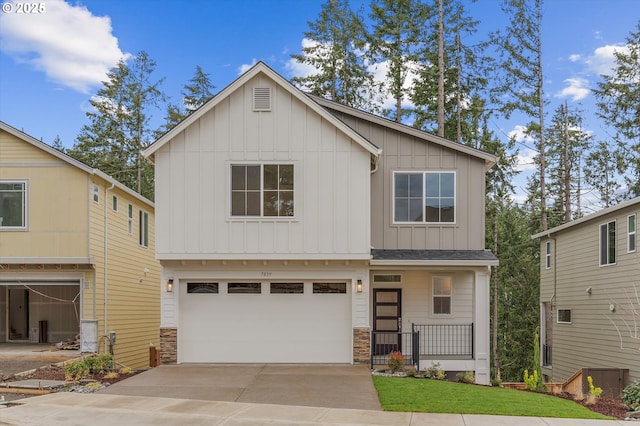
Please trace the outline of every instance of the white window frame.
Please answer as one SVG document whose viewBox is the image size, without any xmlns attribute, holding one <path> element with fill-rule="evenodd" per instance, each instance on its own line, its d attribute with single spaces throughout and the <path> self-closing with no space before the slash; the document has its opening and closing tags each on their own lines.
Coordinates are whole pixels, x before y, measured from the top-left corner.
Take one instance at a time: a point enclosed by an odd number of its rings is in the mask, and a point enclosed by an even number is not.
<svg viewBox="0 0 640 426">
<path fill-rule="evenodd" d="M 617 261 L 616 247 L 617 229 L 617 225 L 616 220 L 612 220 L 605 223 L 600 224 L 598 229 L 599 233 L 599 245 L 598 250 L 599 266 L 603 267 L 615 265 Z M 613 244 L 613 252 L 614 262 L 609 262 L 610 252 L 612 248 L 610 244 L 609 237 L 611 230 L 611 224 L 613 224 L 614 239 Z M 604 259 L 603 244 L 603 229 L 606 229 L 606 259 Z"/>
<path fill-rule="evenodd" d="M 431 315 L 439 317 L 453 317 L 453 278 L 450 276 L 445 276 L 439 275 L 432 277 L 431 306 Z M 435 298 L 440 296 L 440 298 L 447 297 L 449 298 L 449 313 L 435 313 Z M 436 287 L 435 282 L 439 279 L 447 280 L 449 284 L 449 294 L 436 294 Z"/>
<path fill-rule="evenodd" d="M 573 320 L 572 311 L 571 309 L 558 309 L 557 311 L 556 318 L 556 322 L 559 324 L 572 324 Z M 566 312 L 567 310 L 569 313 L 569 317 L 570 317 L 569 321 L 561 321 L 560 318 L 560 312 L 562 311 Z"/>
<path fill-rule="evenodd" d="M 290 161 L 276 161 L 272 162 L 231 162 L 228 169 L 229 173 L 228 212 L 228 218 L 231 220 L 244 220 L 248 218 L 267 220 L 291 220 L 296 218 L 297 190 L 296 185 L 297 179 L 297 167 L 295 163 Z M 265 191 L 264 176 L 264 166 L 291 166 L 293 169 L 293 189 L 291 190 L 293 197 L 293 213 L 291 216 L 283 215 L 264 215 L 264 195 Z M 242 167 L 260 167 L 260 186 L 259 193 L 260 211 L 259 215 L 232 215 L 233 203 L 232 197 L 233 191 L 232 187 L 233 183 L 233 167 L 237 166 Z M 287 192 L 290 190 L 277 190 Z"/>
<path fill-rule="evenodd" d="M 142 247 L 148 248 L 149 244 L 148 245 L 149 239 L 149 213 L 141 209 L 139 211 L 139 245 Z"/>
<path fill-rule="evenodd" d="M 635 213 L 627 216 L 627 253 L 634 253 L 637 249 L 637 236 L 636 238 L 637 232 L 637 216 Z M 631 223 L 633 219 L 633 228 L 632 230 Z M 633 240 L 633 244 L 631 243 Z"/>
<path fill-rule="evenodd" d="M 456 171 L 446 170 L 425 170 L 421 171 L 411 170 L 397 170 L 392 172 L 392 195 L 391 199 L 392 223 L 395 225 L 412 225 L 416 224 L 433 225 L 455 225 L 457 222 L 457 175 Z M 427 221 L 427 216 L 425 211 L 426 205 L 426 188 L 425 179 L 428 174 L 453 174 L 453 210 L 453 221 L 449 222 L 441 222 L 443 221 L 431 222 Z M 421 204 L 423 220 L 421 221 L 400 221 L 396 220 L 396 215 L 395 211 L 396 205 L 396 196 L 395 192 L 397 175 L 405 175 L 407 174 L 414 174 L 422 176 L 422 200 Z"/>
<path fill-rule="evenodd" d="M 28 181 L 26 180 L 0 180 L 0 183 L 7 184 L 22 184 L 22 226 L 3 226 L 1 222 L 3 218 L 0 218 L 0 231 L 22 231 L 28 229 L 28 192 L 29 194 Z"/>
<path fill-rule="evenodd" d="M 128 206 L 128 233 L 129 235 L 133 235 L 133 205 L 129 203 Z"/>
<path fill-rule="evenodd" d="M 119 202 L 117 195 L 113 194 L 112 197 L 112 211 L 114 212 L 118 212 Z"/>
<path fill-rule="evenodd" d="M 99 194 L 100 190 L 99 185 L 95 183 L 93 183 L 92 192 L 92 197 L 94 202 L 99 204 L 99 200 L 100 198 Z"/>
<path fill-rule="evenodd" d="M 546 241 L 545 244 L 545 263 L 546 269 L 551 269 L 551 256 L 552 252 L 551 241 Z"/>
</svg>

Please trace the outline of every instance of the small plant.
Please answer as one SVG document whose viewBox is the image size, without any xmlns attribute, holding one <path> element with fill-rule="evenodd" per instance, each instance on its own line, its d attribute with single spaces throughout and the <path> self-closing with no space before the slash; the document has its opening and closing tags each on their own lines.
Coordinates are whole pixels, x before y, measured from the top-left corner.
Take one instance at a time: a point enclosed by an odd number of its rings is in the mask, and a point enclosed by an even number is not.
<svg viewBox="0 0 640 426">
<path fill-rule="evenodd" d="M 404 370 L 404 365 L 405 359 L 401 352 L 397 351 L 392 351 L 389 355 L 388 368 L 393 372 L 398 372 Z"/>
<path fill-rule="evenodd" d="M 491 385 L 494 387 L 502 387 L 502 380 L 499 378 L 492 378 L 491 381 Z"/>
<path fill-rule="evenodd" d="M 599 387 L 595 387 L 593 384 L 593 380 L 591 376 L 588 376 L 587 379 L 589 386 L 589 394 L 587 397 L 586 403 L 590 405 L 591 405 L 595 404 L 596 400 L 600 397 L 602 393 L 602 389 Z"/>
<path fill-rule="evenodd" d="M 107 372 L 103 377 L 103 379 L 115 379 L 119 377 L 119 373 L 114 371 L 109 371 L 111 372 Z"/>
<path fill-rule="evenodd" d="M 626 405 L 632 410 L 636 410 L 640 409 L 640 381 L 637 380 L 632 383 L 624 388 L 622 392 L 621 397 L 622 402 Z"/>
<path fill-rule="evenodd" d="M 475 375 L 473 371 L 467 371 L 463 372 L 460 372 L 456 374 L 456 376 L 459 382 L 464 383 L 472 384 L 475 383 Z"/>
<path fill-rule="evenodd" d="M 537 370 L 533 370 L 533 374 L 529 376 L 529 373 L 527 369 L 525 369 L 524 374 L 524 381 L 525 385 L 528 390 L 534 390 L 534 391 L 539 389 L 540 379 Z"/>
<path fill-rule="evenodd" d="M 109 369 L 113 367 L 113 358 L 111 354 L 99 354 L 101 355 L 92 356 L 85 358 L 84 361 L 88 368 L 91 373 L 103 373 Z"/>
<path fill-rule="evenodd" d="M 425 377 L 432 379 L 440 380 L 444 380 L 446 376 L 445 371 L 441 368 L 439 363 L 432 363 L 432 365 L 424 370 L 424 373 Z"/>
<path fill-rule="evenodd" d="M 120 374 L 128 375 L 133 373 L 133 369 L 132 369 L 129 367 L 122 367 L 119 371 Z"/>
<path fill-rule="evenodd" d="M 96 390 L 102 388 L 102 384 L 99 382 L 91 382 L 87 384 L 86 385 L 85 387 L 89 389 Z"/>
<path fill-rule="evenodd" d="M 65 380 L 71 382 L 77 382 L 85 378 L 89 375 L 89 369 L 87 365 L 84 361 L 73 361 L 64 365 L 64 372 Z"/>
</svg>

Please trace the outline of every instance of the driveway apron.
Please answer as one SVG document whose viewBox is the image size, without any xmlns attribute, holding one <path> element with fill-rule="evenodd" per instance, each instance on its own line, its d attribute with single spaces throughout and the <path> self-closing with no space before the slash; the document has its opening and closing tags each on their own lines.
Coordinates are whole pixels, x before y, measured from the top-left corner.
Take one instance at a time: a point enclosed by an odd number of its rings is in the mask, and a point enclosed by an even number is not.
<svg viewBox="0 0 640 426">
<path fill-rule="evenodd" d="M 241 364 L 180 364 L 157 367 L 103 389 L 99 393 L 118 395 L 162 397 L 214 401 L 226 401 L 252 403 L 374 410 L 381 410 L 368 366 L 358 365 Z"/>
</svg>

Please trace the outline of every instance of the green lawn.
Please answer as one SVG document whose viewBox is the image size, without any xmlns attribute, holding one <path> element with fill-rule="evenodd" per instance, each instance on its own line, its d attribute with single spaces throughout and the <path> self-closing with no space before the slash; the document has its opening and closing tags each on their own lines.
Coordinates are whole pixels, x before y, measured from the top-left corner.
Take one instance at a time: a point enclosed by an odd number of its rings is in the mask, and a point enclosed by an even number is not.
<svg viewBox="0 0 640 426">
<path fill-rule="evenodd" d="M 575 402 L 543 394 L 515 390 L 496 387 L 479 386 L 438 380 L 373 376 L 373 380 L 383 409 L 387 411 L 502 415 L 589 419 L 613 419 L 589 410 Z"/>
</svg>

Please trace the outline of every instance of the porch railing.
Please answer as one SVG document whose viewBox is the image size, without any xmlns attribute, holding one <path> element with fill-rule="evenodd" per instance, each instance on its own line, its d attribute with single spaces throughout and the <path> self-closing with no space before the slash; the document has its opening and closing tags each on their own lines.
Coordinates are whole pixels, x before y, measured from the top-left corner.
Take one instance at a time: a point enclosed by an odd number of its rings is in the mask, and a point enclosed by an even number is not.
<svg viewBox="0 0 640 426">
<path fill-rule="evenodd" d="M 419 352 L 420 356 L 431 357 L 457 357 L 474 359 L 474 323 L 470 324 L 412 324 L 412 330 L 419 332 Z"/>
<path fill-rule="evenodd" d="M 375 331 L 371 333 L 371 366 L 378 365 L 386 365 L 389 360 L 389 353 L 399 351 L 404 355 L 405 365 L 418 366 L 420 358 L 424 357 L 429 358 L 437 357 L 470 359 L 474 359 L 474 323 L 470 324 L 412 324 L 412 332 L 383 332 Z"/>
</svg>

